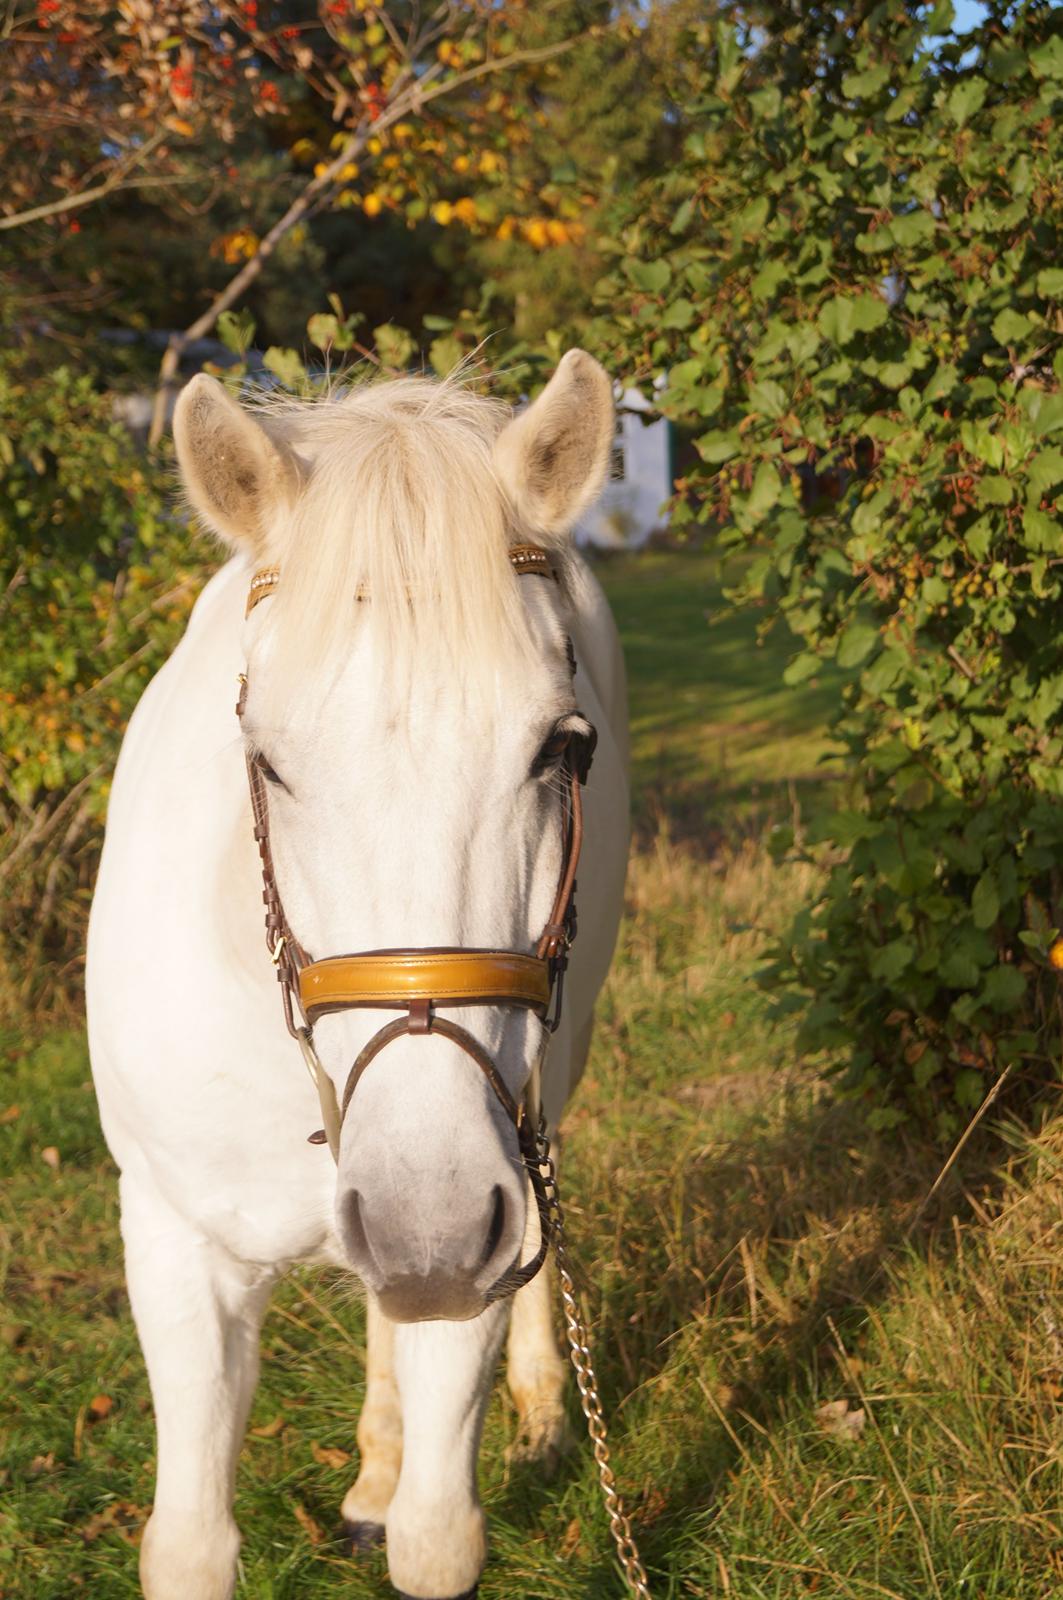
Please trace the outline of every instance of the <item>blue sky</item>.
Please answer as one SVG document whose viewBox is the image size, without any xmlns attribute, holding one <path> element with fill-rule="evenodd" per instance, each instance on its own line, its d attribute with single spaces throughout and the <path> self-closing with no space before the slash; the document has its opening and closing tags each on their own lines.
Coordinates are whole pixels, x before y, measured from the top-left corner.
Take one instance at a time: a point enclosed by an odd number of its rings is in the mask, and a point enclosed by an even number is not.
<svg viewBox="0 0 1063 1600">
<path fill-rule="evenodd" d="M 977 0 L 953 0 L 955 14 L 954 31 L 959 34 L 969 31 L 981 21 L 985 13 L 985 6 Z"/>
</svg>

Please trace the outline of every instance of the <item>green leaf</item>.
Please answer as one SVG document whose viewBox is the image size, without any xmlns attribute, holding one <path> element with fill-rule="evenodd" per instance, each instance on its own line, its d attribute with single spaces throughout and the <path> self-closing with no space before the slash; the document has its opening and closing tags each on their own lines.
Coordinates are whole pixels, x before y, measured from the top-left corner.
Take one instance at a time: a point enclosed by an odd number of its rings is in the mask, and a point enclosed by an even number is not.
<svg viewBox="0 0 1063 1600">
<path fill-rule="evenodd" d="M 629 260 L 625 263 L 627 274 L 636 287 L 647 293 L 659 295 L 666 289 L 671 279 L 671 266 L 663 258 L 649 261 Z"/>
<path fill-rule="evenodd" d="M 660 322 L 661 328 L 680 330 L 687 328 L 695 319 L 695 308 L 692 302 L 687 298 L 681 297 L 668 306 Z"/>
<path fill-rule="evenodd" d="M 884 298 L 879 294 L 861 294 L 850 301 L 853 325 L 858 331 L 869 332 L 883 325 L 889 316 L 889 308 Z"/>
<path fill-rule="evenodd" d="M 823 663 L 817 655 L 811 652 L 805 652 L 794 657 L 783 672 L 783 683 L 789 687 L 795 687 L 811 678 L 822 669 Z"/>
<path fill-rule="evenodd" d="M 1063 546 L 1063 525 L 1056 519 L 1033 507 L 1028 507 L 1023 514 L 1023 531 L 1026 547 L 1034 551 L 1058 554 Z"/>
<path fill-rule="evenodd" d="M 1027 470 L 1027 483 L 1030 494 L 1039 498 L 1058 483 L 1063 482 L 1063 450 L 1051 448 L 1036 454 L 1029 463 Z"/>
<path fill-rule="evenodd" d="M 861 686 L 865 693 L 875 697 L 890 688 L 902 675 L 906 662 L 906 657 L 900 650 L 886 649 L 865 669 L 861 676 Z"/>
<path fill-rule="evenodd" d="M 749 390 L 749 404 L 751 409 L 771 419 L 776 419 L 785 415 L 788 408 L 788 399 L 785 389 L 776 381 L 766 379 L 752 385 Z"/>
<path fill-rule="evenodd" d="M 256 326 L 255 321 L 250 312 L 245 309 L 238 312 L 224 311 L 219 315 L 216 326 L 219 338 L 226 348 L 241 358 L 245 356 L 253 343 Z"/>
<path fill-rule="evenodd" d="M 995 925 L 999 912 L 999 898 L 994 872 L 988 868 L 978 880 L 972 895 L 972 915 L 975 926 L 980 929 L 986 929 Z"/>
<path fill-rule="evenodd" d="M 887 982 L 894 982 L 911 965 L 916 953 L 916 946 L 910 938 L 899 937 L 873 952 L 870 959 L 869 968 L 872 977 Z"/>
<path fill-rule="evenodd" d="M 936 230 L 935 220 L 928 210 L 915 209 L 894 217 L 890 224 L 890 230 L 893 238 L 897 245 L 902 247 L 916 244 L 932 237 Z"/>
<path fill-rule="evenodd" d="M 307 334 L 311 342 L 320 350 L 327 351 L 336 341 L 340 326 L 337 316 L 325 313 L 316 313 L 309 318 L 307 325 Z"/>
<path fill-rule="evenodd" d="M 750 287 L 754 299 L 763 300 L 770 298 L 781 283 L 785 281 L 789 275 L 785 262 L 777 260 L 765 264 L 752 278 Z"/>
<path fill-rule="evenodd" d="M 1031 331 L 1032 325 L 1027 317 L 1010 309 L 1005 309 L 993 320 L 992 329 L 994 338 L 1003 346 L 1018 343 L 1027 338 Z"/>
<path fill-rule="evenodd" d="M 980 505 L 1008 505 L 1014 497 L 1014 486 L 1008 477 L 1001 475 L 986 475 L 978 481 L 977 495 Z"/>
<path fill-rule="evenodd" d="M 1042 269 L 1037 275 L 1036 282 L 1037 292 L 1044 297 L 1054 299 L 1063 298 L 1063 268 L 1056 267 Z"/>
<path fill-rule="evenodd" d="M 1013 966 L 1003 964 L 992 969 L 987 975 L 981 997 L 994 1011 L 1003 1012 L 1012 1011 L 1021 999 L 1026 989 L 1026 979 L 1022 972 Z"/>
<path fill-rule="evenodd" d="M 670 232 L 677 235 L 683 233 L 687 228 L 692 220 L 695 201 L 692 195 L 680 204 L 670 224 Z"/>
<path fill-rule="evenodd" d="M 947 109 L 950 118 L 961 128 L 969 119 L 984 103 L 988 89 L 988 85 L 984 78 L 974 77 L 956 85 L 948 96 Z"/>
<path fill-rule="evenodd" d="M 845 629 L 838 647 L 836 659 L 839 665 L 844 668 L 851 668 L 860 664 L 881 640 L 879 628 L 870 623 L 855 620 Z"/>
<path fill-rule="evenodd" d="M 294 349 L 272 346 L 267 349 L 263 358 L 263 365 L 275 375 L 286 388 L 298 392 L 305 387 L 307 376 L 305 364 L 301 356 Z"/>
<path fill-rule="evenodd" d="M 1030 63 L 1036 75 L 1057 80 L 1063 79 L 1063 39 L 1054 34 L 1045 45 L 1032 51 L 1030 55 Z"/>
<path fill-rule="evenodd" d="M 1031 420 L 1036 435 L 1043 437 L 1063 425 L 1063 393 L 1040 395 L 1037 411 Z"/>
<path fill-rule="evenodd" d="M 849 342 L 855 330 L 852 299 L 844 296 L 834 296 L 823 305 L 817 320 L 817 324 L 823 336 L 839 346 L 843 346 Z"/>
<path fill-rule="evenodd" d="M 429 347 L 429 361 L 434 371 L 441 377 L 445 377 L 459 365 L 464 356 L 464 348 L 458 336 L 444 334 L 433 340 Z"/>
<path fill-rule="evenodd" d="M 416 342 L 408 331 L 389 322 L 373 329 L 374 342 L 378 353 L 384 365 L 394 371 L 402 371 L 408 368 L 416 352 Z"/>
<path fill-rule="evenodd" d="M 771 462 L 761 462 L 756 471 L 753 484 L 746 503 L 746 510 L 755 520 L 760 520 L 773 505 L 778 501 L 781 490 L 781 484 L 778 470 Z"/>
<path fill-rule="evenodd" d="M 696 439 L 695 447 L 702 460 L 709 464 L 720 464 L 730 459 L 741 450 L 741 439 L 736 430 L 726 432 L 714 431 L 705 434 Z"/>
<path fill-rule="evenodd" d="M 842 79 L 842 90 L 847 98 L 854 99 L 874 96 L 890 79 L 890 68 L 888 64 L 883 63 L 860 72 L 849 74 Z"/>
</svg>

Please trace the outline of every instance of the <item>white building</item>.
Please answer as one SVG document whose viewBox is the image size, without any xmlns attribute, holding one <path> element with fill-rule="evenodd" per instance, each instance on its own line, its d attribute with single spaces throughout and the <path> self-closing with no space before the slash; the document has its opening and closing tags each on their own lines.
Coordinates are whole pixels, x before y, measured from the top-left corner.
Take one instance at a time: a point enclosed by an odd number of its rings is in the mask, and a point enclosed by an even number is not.
<svg viewBox="0 0 1063 1600">
<path fill-rule="evenodd" d="M 672 429 L 668 421 L 656 414 L 654 406 L 637 389 L 622 390 L 617 400 L 617 426 L 610 477 L 600 497 L 584 516 L 575 530 L 577 543 L 605 549 L 640 548 L 654 532 L 667 525 L 667 515 L 662 508 L 673 492 Z"/>
</svg>

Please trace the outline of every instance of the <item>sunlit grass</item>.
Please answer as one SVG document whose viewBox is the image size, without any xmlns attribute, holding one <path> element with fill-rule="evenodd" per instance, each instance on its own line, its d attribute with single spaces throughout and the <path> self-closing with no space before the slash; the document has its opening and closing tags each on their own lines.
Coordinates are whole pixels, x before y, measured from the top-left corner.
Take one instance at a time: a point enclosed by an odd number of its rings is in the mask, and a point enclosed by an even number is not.
<svg viewBox="0 0 1063 1600">
<path fill-rule="evenodd" d="M 806 869 L 771 867 L 758 829 L 814 768 L 825 689 L 779 692 L 762 660 L 749 639 L 702 627 L 697 558 L 608 568 L 625 632 L 649 630 L 632 652 L 640 829 L 619 953 L 602 1002 L 592 1059 L 566 1124 L 562 1171 L 570 1234 L 594 1323 L 616 1463 L 658 1597 L 1058 1600 L 1063 1593 L 1063 1215 L 1063 1131 L 1056 1127 L 967 1155 L 924 1210 L 942 1157 L 912 1140 L 869 1138 L 856 1107 L 835 1105 L 782 1032 L 771 1032 L 754 976 L 766 928 L 779 928 L 814 887 Z M 0 1109 L 0 1218 L 6 1239 L 0 1337 L 0 1597 L 57 1600 L 76 1592 L 117 1600 L 137 1594 L 135 1536 L 151 1499 L 153 1436 L 144 1375 L 123 1289 L 114 1172 L 99 1135 L 80 1031 L 34 1036 L 30 1020 L 7 1044 Z M 353 1434 L 363 1383 L 363 1315 L 345 1287 L 320 1273 L 298 1272 L 278 1292 L 264 1327 L 262 1380 L 240 1466 L 237 1515 L 245 1534 L 241 1595 L 260 1600 L 332 1595 L 364 1600 L 389 1593 L 382 1555 L 351 1562 L 336 1541 L 339 1502 L 355 1470 Z M 534 1469 L 506 1464 L 516 1416 L 500 1382 L 491 1404 L 480 1473 L 493 1539 L 481 1600 L 607 1600 L 622 1593 L 584 1439 L 548 1485 Z M 710 721 L 739 720 L 747 698 L 768 726 L 759 743 L 735 732 L 726 769 L 714 762 Z M 704 827 L 682 773 L 704 775 Z M 689 764 L 662 777 L 657 752 L 675 748 Z M 816 1415 L 826 1402 L 843 1416 L 838 1437 Z M 90 1420 L 95 1396 L 115 1402 L 106 1417 Z"/>
</svg>

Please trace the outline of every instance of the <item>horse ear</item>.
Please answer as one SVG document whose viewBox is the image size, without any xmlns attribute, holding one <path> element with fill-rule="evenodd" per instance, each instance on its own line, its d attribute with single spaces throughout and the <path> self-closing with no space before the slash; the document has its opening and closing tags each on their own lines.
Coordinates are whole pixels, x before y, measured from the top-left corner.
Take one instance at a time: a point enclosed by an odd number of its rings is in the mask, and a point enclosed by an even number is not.
<svg viewBox="0 0 1063 1600">
<path fill-rule="evenodd" d="M 565 534 L 599 494 L 606 477 L 615 430 L 615 417 L 611 382 L 597 361 L 581 349 L 567 351 L 550 381 L 533 403 L 502 430 L 493 453 L 498 477 L 523 524 L 531 531 L 549 535 Z"/>
<path fill-rule="evenodd" d="M 292 500 L 297 486 L 296 466 L 253 417 L 243 410 L 218 381 L 204 374 L 195 375 L 182 391 L 175 408 L 173 427 L 178 461 L 184 486 L 193 508 L 224 541 L 236 547 L 249 548 L 256 557 L 264 553 L 267 535 L 275 513 Z"/>
</svg>

